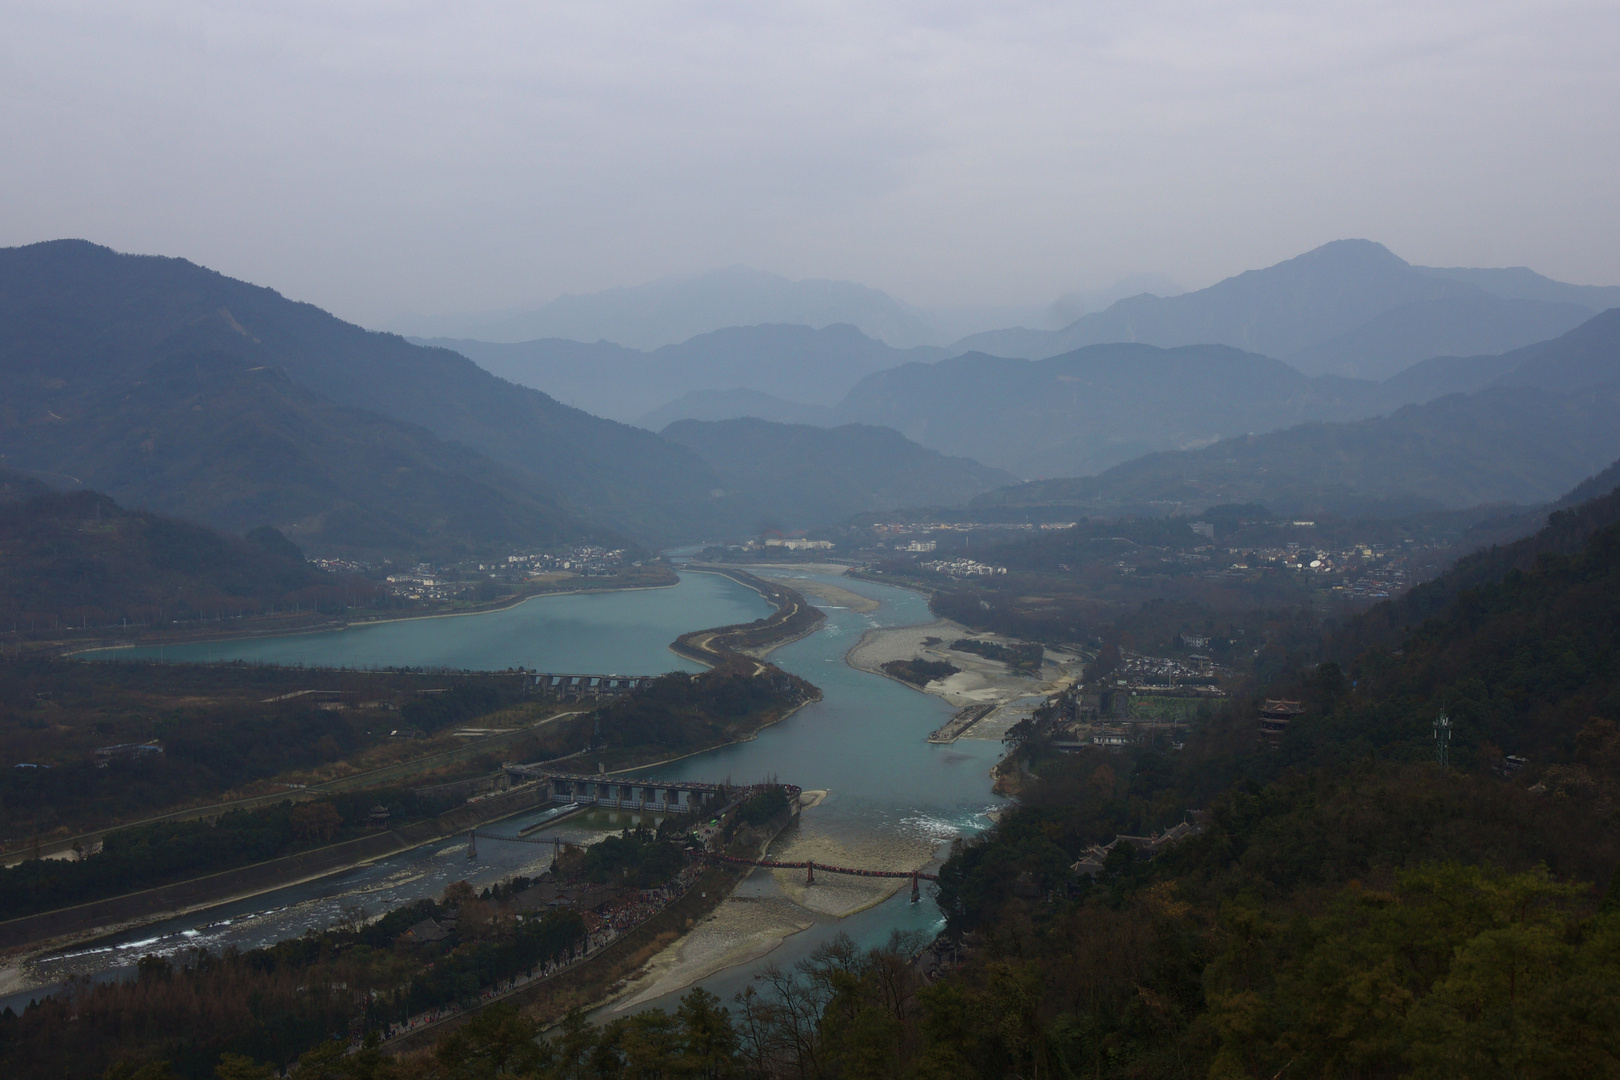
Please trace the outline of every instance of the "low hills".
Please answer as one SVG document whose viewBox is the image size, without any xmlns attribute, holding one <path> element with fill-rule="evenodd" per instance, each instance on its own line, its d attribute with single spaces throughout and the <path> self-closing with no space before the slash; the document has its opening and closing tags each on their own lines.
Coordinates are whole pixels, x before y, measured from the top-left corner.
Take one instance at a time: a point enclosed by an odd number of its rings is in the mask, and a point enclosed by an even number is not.
<svg viewBox="0 0 1620 1080">
<path fill-rule="evenodd" d="M 1379 314 L 1351 331 L 1296 352 L 1288 359 L 1298 369 L 1385 381 L 1426 358 L 1442 356 L 1476 356 L 1553 338 L 1592 318 L 1592 310 L 1579 304 L 1503 298 L 1482 293 L 1417 301 Z"/>
<path fill-rule="evenodd" d="M 969 459 L 948 457 L 912 443 L 890 429 L 854 424 L 831 428 L 773 423 L 751 417 L 714 422 L 683 420 L 664 429 L 665 437 L 694 451 L 730 485 L 747 496 L 759 510 L 760 524 L 775 528 L 802 528 L 841 521 L 861 511 L 887 510 L 922 503 L 956 503 L 1006 483 L 1009 475 Z"/>
<path fill-rule="evenodd" d="M 1257 502 L 1286 513 L 1396 514 L 1501 502 L 1531 504 L 1549 502 L 1620 457 L 1620 311 L 1611 311 L 1552 341 L 1497 357 L 1491 385 L 1470 395 L 1453 394 L 1377 417 L 1350 422 L 1304 424 L 1283 430 L 1224 439 L 1202 449 L 1151 454 L 1086 477 L 1036 482 L 979 497 L 976 506 L 1043 505 L 1079 507 L 1097 513 L 1198 511 L 1216 502 Z"/>
<path fill-rule="evenodd" d="M 1082 507 L 1094 512 L 1196 512 L 1214 503 L 1262 503 L 1282 513 L 1391 516 L 1492 503 L 1534 504 L 1551 500 L 1620 455 L 1620 386 L 1610 386 L 1576 395 L 1556 396 L 1541 391 L 1497 388 L 1405 408 L 1390 416 L 1340 424 L 1309 424 L 1267 434 L 1226 439 L 1202 450 L 1147 455 L 1088 478 L 1039 481 L 979 497 L 975 505 L 1055 505 Z"/>
<path fill-rule="evenodd" d="M 961 453 L 1024 476 L 1078 475 L 1098 471 L 1153 451 L 1199 446 L 1236 433 L 1272 430 L 1307 420 L 1349 418 L 1373 413 L 1374 384 L 1306 376 L 1281 361 L 1217 344 L 1165 349 L 1143 344 L 1105 344 L 1035 361 L 969 354 L 929 364 L 909 364 L 870 376 L 853 389 L 836 412 L 843 419 L 892 427 L 920 443 L 942 451 Z"/>
<path fill-rule="evenodd" d="M 245 538 L 226 535 L 193 523 L 146 512 L 127 510 L 97 491 L 54 492 L 7 473 L 0 473 L 0 488 L 13 496 L 0 503 L 0 606 L 8 621 L 24 631 L 126 620 L 133 624 L 245 610 L 252 614 L 276 605 L 314 607 L 342 590 L 343 582 L 306 562 L 298 548 L 278 532 L 263 526 Z"/>
</svg>

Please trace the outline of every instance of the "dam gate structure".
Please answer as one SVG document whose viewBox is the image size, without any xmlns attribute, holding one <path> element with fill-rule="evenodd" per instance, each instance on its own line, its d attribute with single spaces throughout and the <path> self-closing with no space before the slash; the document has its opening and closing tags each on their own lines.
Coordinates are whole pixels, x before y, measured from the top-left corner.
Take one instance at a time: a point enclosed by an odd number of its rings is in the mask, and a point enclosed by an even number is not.
<svg viewBox="0 0 1620 1080">
<path fill-rule="evenodd" d="M 513 782 L 536 781 L 547 786 L 550 802 L 600 806 L 612 808 L 684 814 L 700 812 L 706 806 L 711 806 L 723 795 L 735 797 L 741 789 L 701 782 L 622 778 L 614 776 L 557 772 L 542 765 L 507 764 L 503 769 Z"/>
<path fill-rule="evenodd" d="M 635 676 L 539 673 L 526 676 L 528 691 L 542 698 L 560 701 L 582 701 L 616 697 L 634 692 L 652 681 L 656 676 Z"/>
</svg>

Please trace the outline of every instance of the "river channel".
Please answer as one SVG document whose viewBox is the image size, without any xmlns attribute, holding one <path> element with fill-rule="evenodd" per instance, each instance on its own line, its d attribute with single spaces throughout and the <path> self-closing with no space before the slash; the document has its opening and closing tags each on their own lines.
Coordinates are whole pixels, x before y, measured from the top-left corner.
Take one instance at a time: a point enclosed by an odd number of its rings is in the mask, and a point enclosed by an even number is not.
<svg viewBox="0 0 1620 1080">
<path fill-rule="evenodd" d="M 856 866 L 909 869 L 938 860 L 952 839 L 979 831 L 996 805 L 988 774 L 1000 747 L 991 741 L 926 742 L 953 710 L 941 700 L 845 664 L 845 655 L 867 630 L 933 621 L 922 595 L 853 579 L 804 574 L 879 602 L 864 613 L 816 602 L 829 617 L 817 632 L 773 652 L 771 661 L 819 686 L 824 696 L 751 740 L 636 772 L 658 778 L 750 782 L 770 777 L 828 794 L 772 847 L 775 855 Z M 229 660 L 329 665 L 531 669 L 639 674 L 695 667 L 666 648 L 683 631 L 756 619 L 770 609 L 756 593 L 724 576 L 683 570 L 680 584 L 664 589 L 535 598 L 507 610 L 467 616 L 403 621 L 310 635 L 168 647 L 165 660 Z M 140 956 L 202 947 L 247 949 L 440 894 L 448 883 L 463 878 L 478 888 L 520 873 L 536 874 L 549 863 L 549 847 L 480 839 L 476 859 L 467 858 L 465 840 L 435 842 L 346 872 L 169 920 L 34 960 L 32 989 L 0 996 L 0 1006 L 20 1007 L 70 976 L 117 977 L 131 971 Z M 882 900 L 863 879 L 826 880 L 807 890 L 794 874 L 760 872 L 752 875 L 706 929 L 711 960 L 698 982 L 728 1001 L 767 963 L 790 964 L 838 931 L 874 945 L 897 929 L 935 931 L 943 921 L 925 887 L 923 902 L 911 905 L 906 889 Z M 596 810 L 547 828 L 544 810 L 513 817 L 482 830 L 513 836 L 538 824 L 529 835 L 582 841 L 635 823 L 629 812 Z M 680 991 L 652 985 L 619 1007 L 668 1006 Z"/>
</svg>

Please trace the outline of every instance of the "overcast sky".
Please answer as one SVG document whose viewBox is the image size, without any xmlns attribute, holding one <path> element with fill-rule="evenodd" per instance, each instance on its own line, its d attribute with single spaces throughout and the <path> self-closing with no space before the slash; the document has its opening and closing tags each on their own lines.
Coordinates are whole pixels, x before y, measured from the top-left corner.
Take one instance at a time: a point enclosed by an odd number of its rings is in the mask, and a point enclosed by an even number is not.
<svg viewBox="0 0 1620 1080">
<path fill-rule="evenodd" d="M 1526 266 L 1575 283 L 1620 284 L 1620 3 L 1466 0 L 1375 2 L 1018 2 L 458 3 L 0 0 L 0 245 L 75 235 L 129 251 L 181 255 L 376 326 L 399 313 L 498 308 L 739 262 L 791 276 L 858 279 L 915 304 L 1046 303 L 1061 292 L 1155 271 L 1194 288 L 1341 237 L 1376 238 L 1413 263 Z"/>
</svg>

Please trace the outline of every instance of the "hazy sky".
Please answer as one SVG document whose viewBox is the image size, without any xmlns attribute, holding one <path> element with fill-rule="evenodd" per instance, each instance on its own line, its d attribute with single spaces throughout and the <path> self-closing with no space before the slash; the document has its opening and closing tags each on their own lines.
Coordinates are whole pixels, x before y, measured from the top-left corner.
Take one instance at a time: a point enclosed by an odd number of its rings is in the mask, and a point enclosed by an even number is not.
<svg viewBox="0 0 1620 1080">
<path fill-rule="evenodd" d="M 0 245 L 75 235 L 131 251 L 181 255 L 376 326 L 395 313 L 495 308 L 740 262 L 796 277 L 854 278 L 917 304 L 1033 303 L 1138 272 L 1160 272 L 1193 288 L 1343 236 L 1376 238 L 1410 261 L 1444 265 L 1524 265 L 1576 283 L 1620 284 L 1620 3 L 1466 0 L 1335 3 L 1276 2 L 858 3 L 237 2 L 2 0 L 0 21 Z"/>
</svg>

